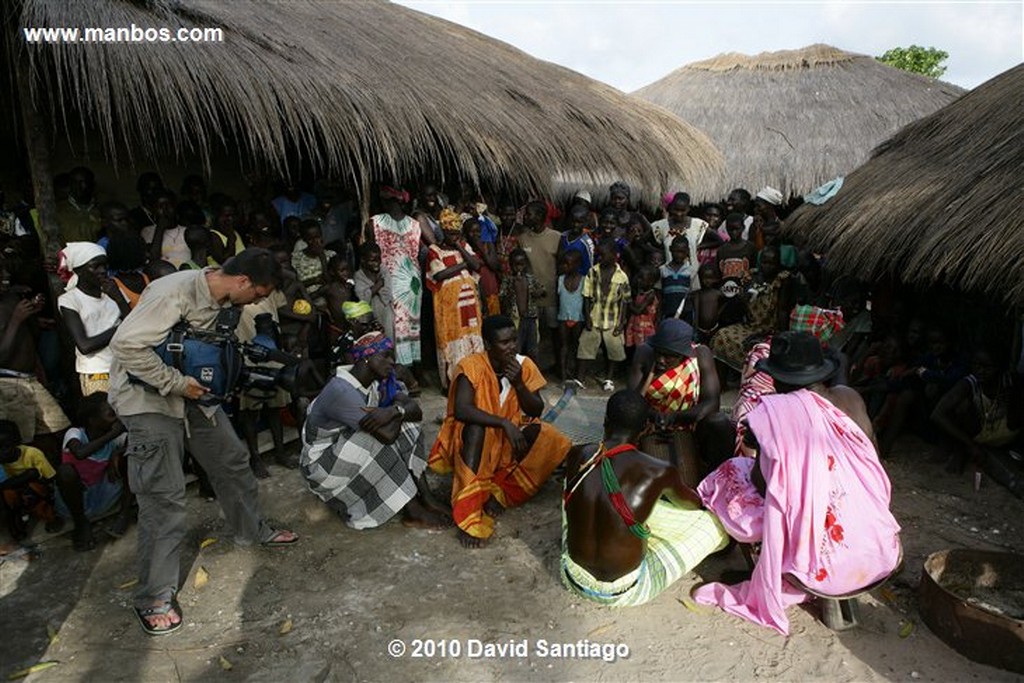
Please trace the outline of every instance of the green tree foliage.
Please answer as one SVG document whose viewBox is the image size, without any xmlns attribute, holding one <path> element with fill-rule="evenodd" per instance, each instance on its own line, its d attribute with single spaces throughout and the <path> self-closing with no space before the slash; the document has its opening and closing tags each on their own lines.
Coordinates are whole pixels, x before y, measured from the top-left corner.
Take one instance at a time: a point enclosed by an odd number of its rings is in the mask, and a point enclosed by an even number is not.
<svg viewBox="0 0 1024 683">
<path fill-rule="evenodd" d="M 876 57 L 877 60 L 899 69 L 933 78 L 939 78 L 945 73 L 946 67 L 942 64 L 949 56 L 947 52 L 933 47 L 921 47 L 914 44 L 909 47 L 897 47 L 889 50 L 880 56 Z"/>
</svg>

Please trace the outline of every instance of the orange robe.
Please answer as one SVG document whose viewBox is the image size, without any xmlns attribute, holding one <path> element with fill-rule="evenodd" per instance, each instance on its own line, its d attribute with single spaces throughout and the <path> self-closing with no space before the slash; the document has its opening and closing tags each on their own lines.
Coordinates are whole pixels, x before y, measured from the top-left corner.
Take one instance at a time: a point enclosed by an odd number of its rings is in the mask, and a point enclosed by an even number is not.
<svg viewBox="0 0 1024 683">
<path fill-rule="evenodd" d="M 493 534 L 494 519 L 483 511 L 484 505 L 492 496 L 504 507 L 520 505 L 533 496 L 555 468 L 563 461 L 571 446 L 570 440 L 551 425 L 523 415 L 515 391 L 506 380 L 498 379 L 485 351 L 464 357 L 455 369 L 450 387 L 447 415 L 429 457 L 430 469 L 442 474 L 454 471 L 452 494 L 453 517 L 459 528 L 472 537 L 487 539 Z M 511 444 L 501 428 L 486 428 L 480 464 L 476 473 L 462 459 L 462 423 L 454 418 L 457 379 L 464 374 L 475 389 L 475 405 L 479 409 L 506 419 L 520 427 L 535 422 L 540 423 L 540 432 L 531 449 L 521 461 L 516 462 Z M 516 356 L 521 364 L 524 384 L 532 393 L 543 387 L 547 382 L 533 361 L 523 356 Z M 508 390 L 502 402 L 502 385 Z"/>
</svg>

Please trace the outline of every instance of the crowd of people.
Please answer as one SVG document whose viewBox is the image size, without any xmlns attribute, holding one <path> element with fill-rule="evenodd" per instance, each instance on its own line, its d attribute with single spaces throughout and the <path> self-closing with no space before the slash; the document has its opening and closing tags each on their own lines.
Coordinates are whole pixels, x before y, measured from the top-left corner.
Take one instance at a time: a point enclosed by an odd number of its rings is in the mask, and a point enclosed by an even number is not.
<svg viewBox="0 0 1024 683">
<path fill-rule="evenodd" d="M 202 177 L 188 176 L 176 194 L 154 172 L 139 176 L 137 207 L 99 200 L 91 170 L 78 167 L 58 180 L 59 263 L 46 261 L 46 236 L 31 205 L 0 210 L 0 484 L 9 534 L 22 541 L 36 518 L 52 531 L 69 519 L 76 551 L 95 548 L 94 520 L 110 515 L 104 532 L 120 538 L 137 517 L 140 580 L 134 608 L 147 634 L 171 633 L 184 622 L 177 599 L 188 472 L 197 475 L 201 495 L 218 499 L 236 543 L 291 546 L 299 535 L 268 525 L 259 507 L 257 479 L 271 476 L 257 443 L 261 425 L 271 431 L 274 464 L 300 471 L 310 490 L 355 530 L 376 527 L 399 515 L 411 527 L 455 528 L 467 549 L 486 544 L 503 509 L 526 503 L 554 473 L 564 471 L 562 576 L 568 588 L 605 605 L 640 605 L 733 540 L 755 548 L 752 579 L 738 586 L 707 584 L 695 597 L 786 633 L 785 607 L 807 597 L 783 576 L 823 594 L 846 594 L 888 575 L 899 561 L 899 528 L 889 511 L 889 482 L 878 458 L 895 457 L 897 437 L 912 431 L 939 441 L 952 472 L 971 464 L 1015 487 L 1023 401 L 1004 340 L 959 345 L 947 319 L 919 317 L 899 292 L 829 275 L 827 255 L 812 252 L 781 230 L 790 203 L 772 187 L 732 191 L 723 202 L 694 205 L 686 192 L 668 192 L 652 212 L 637 206 L 627 184 L 613 183 L 603 207 L 582 190 L 561 206 L 544 199 L 491 198 L 463 185 L 449 197 L 435 184 L 423 183 L 414 198 L 402 187 L 382 185 L 367 221 L 350 196 L 323 182 L 311 194 L 290 181 L 241 201 L 207 190 Z M 576 446 L 543 417 L 545 374 L 581 391 L 609 392 L 603 442 Z M 224 344 L 193 374 L 195 330 L 205 330 L 256 348 Z M 444 415 L 425 415 L 416 397 L 434 385 L 449 396 Z M 453 476 L 450 495 L 430 490 L 426 469 Z M 285 449 L 283 424 L 299 428 L 301 454 Z M 441 422 L 435 443 L 424 444 L 423 421 Z M 725 387 L 737 387 L 737 400 L 727 413 L 720 404 Z M 813 547 L 791 542 L 797 532 L 814 539 Z"/>
</svg>

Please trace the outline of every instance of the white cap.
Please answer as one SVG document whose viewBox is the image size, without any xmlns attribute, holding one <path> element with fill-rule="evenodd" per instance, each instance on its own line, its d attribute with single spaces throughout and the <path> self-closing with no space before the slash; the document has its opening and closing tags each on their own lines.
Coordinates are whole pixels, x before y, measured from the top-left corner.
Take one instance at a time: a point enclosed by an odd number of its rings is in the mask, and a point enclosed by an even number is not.
<svg viewBox="0 0 1024 683">
<path fill-rule="evenodd" d="M 770 186 L 766 186 L 756 194 L 756 197 L 776 206 L 780 206 L 784 200 L 782 193 L 778 190 Z"/>
<path fill-rule="evenodd" d="M 574 198 L 581 199 L 589 203 L 592 203 L 592 199 L 591 195 L 588 191 L 584 190 L 579 190 L 574 196 Z"/>
</svg>

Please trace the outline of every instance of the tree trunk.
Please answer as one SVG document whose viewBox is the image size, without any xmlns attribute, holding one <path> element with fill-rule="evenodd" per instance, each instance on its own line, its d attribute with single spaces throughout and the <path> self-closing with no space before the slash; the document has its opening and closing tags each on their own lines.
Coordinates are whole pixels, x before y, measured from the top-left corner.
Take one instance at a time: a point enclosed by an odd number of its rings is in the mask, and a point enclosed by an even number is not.
<svg viewBox="0 0 1024 683">
<path fill-rule="evenodd" d="M 49 138 L 45 124 L 47 117 L 35 107 L 31 94 L 31 74 L 26 58 L 22 57 L 17 67 L 17 86 L 24 139 L 32 181 L 35 207 L 38 213 L 44 262 L 53 267 L 48 267 L 50 287 L 54 299 L 63 292 L 63 287 L 55 273 L 58 252 L 62 248 L 56 216 L 56 204 L 53 185 L 53 175 L 50 163 Z"/>
</svg>

